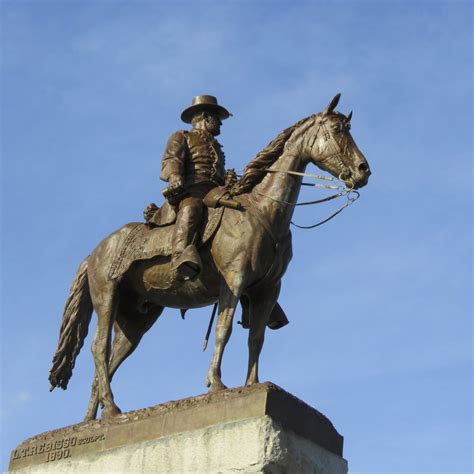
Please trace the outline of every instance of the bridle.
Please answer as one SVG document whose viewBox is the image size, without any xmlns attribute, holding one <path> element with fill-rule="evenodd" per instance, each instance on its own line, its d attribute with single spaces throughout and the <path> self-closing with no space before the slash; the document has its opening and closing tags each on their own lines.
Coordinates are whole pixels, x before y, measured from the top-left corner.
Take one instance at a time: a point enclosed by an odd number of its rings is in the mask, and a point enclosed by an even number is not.
<svg viewBox="0 0 474 474">
<path fill-rule="evenodd" d="M 311 201 L 299 202 L 290 202 L 274 198 L 261 192 L 256 191 L 261 195 L 279 203 L 294 207 L 299 206 L 314 205 L 330 201 L 344 196 L 348 199 L 343 205 L 328 217 L 323 220 L 312 225 L 306 226 L 299 225 L 291 221 L 290 223 L 294 226 L 301 229 L 312 229 L 321 225 L 331 220 L 356 201 L 360 197 L 360 193 L 353 188 L 346 185 L 335 185 L 303 182 L 301 186 L 309 186 L 328 189 L 334 189 L 339 192 L 321 199 Z M 339 143 L 328 130 L 323 118 L 319 123 L 318 132 L 314 134 L 314 138 L 309 146 L 311 151 L 314 146 L 320 130 L 321 130 L 325 139 L 326 145 L 332 152 L 321 161 L 323 163 L 331 159 L 336 159 L 341 170 L 337 179 L 333 177 L 301 172 L 272 169 L 262 169 L 263 172 L 272 173 L 280 173 L 334 182 L 337 181 L 342 182 L 342 177 L 346 174 L 348 170 L 342 158 L 347 157 L 346 150 L 341 147 Z"/>
<path fill-rule="evenodd" d="M 329 154 L 320 161 L 321 165 L 330 160 L 336 160 L 337 164 L 340 169 L 339 179 L 350 171 L 345 164 L 343 158 L 347 158 L 347 145 L 343 148 L 333 135 L 328 129 L 325 118 L 320 118 L 318 124 L 318 129 L 314 135 L 310 144 L 309 144 L 310 154 L 312 151 L 321 130 L 326 146 L 329 150 Z M 349 123 L 346 127 L 350 128 Z"/>
</svg>

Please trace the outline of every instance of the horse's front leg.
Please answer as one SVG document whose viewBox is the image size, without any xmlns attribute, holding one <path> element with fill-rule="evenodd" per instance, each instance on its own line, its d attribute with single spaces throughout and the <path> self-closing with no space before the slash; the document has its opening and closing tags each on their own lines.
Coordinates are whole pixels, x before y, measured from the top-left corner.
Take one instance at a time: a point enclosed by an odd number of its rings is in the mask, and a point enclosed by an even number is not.
<svg viewBox="0 0 474 474">
<path fill-rule="evenodd" d="M 214 351 L 208 372 L 206 384 L 210 391 L 215 391 L 227 388 L 222 382 L 221 377 L 221 364 L 224 350 L 232 331 L 232 322 L 236 307 L 240 297 L 240 293 L 236 291 L 232 291 L 224 281 L 221 285 L 219 300 L 219 312 L 216 330 Z"/>
<path fill-rule="evenodd" d="M 268 323 L 271 312 L 278 298 L 280 290 L 280 281 L 275 286 L 261 289 L 257 292 L 253 292 L 248 295 L 250 304 L 250 322 L 248 342 L 249 356 L 248 369 L 246 385 L 251 385 L 259 382 L 258 373 L 258 368 L 259 358 L 264 341 L 265 328 Z"/>
</svg>

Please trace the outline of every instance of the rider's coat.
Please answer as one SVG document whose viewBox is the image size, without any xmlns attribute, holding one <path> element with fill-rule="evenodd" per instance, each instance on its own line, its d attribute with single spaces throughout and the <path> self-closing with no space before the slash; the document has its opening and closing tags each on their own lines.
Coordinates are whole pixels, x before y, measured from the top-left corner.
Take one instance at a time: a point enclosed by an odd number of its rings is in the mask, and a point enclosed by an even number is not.
<svg viewBox="0 0 474 474">
<path fill-rule="evenodd" d="M 167 182 L 171 174 L 178 174 L 183 180 L 186 187 L 205 182 L 220 185 L 224 184 L 225 170 L 225 157 L 220 144 L 211 134 L 203 130 L 198 130 L 194 129 L 190 131 L 178 131 L 172 134 L 167 143 L 163 157 L 162 164 L 161 179 Z"/>
</svg>

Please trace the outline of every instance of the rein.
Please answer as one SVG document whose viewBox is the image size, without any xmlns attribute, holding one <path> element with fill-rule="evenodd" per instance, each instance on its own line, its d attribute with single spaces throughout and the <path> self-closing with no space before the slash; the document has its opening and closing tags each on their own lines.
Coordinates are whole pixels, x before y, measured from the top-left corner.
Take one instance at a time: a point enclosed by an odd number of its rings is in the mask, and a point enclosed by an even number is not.
<svg viewBox="0 0 474 474">
<path fill-rule="evenodd" d="M 324 203 L 343 196 L 347 196 L 347 202 L 343 205 L 327 218 L 315 224 L 308 226 L 302 226 L 297 224 L 292 221 L 290 223 L 295 227 L 306 230 L 315 228 L 329 221 L 338 215 L 346 208 L 355 202 L 360 196 L 359 192 L 345 186 L 327 185 L 316 183 L 302 183 L 302 185 L 338 190 L 339 192 L 324 198 L 311 201 L 299 202 L 290 202 L 274 198 L 264 193 L 256 191 L 261 195 L 268 198 L 276 202 L 294 207 Z M 336 181 L 337 178 L 308 173 L 280 170 L 268 169 L 263 171 L 273 173 L 280 173 L 326 180 L 327 181 Z M 341 176 L 339 176 L 338 180 L 340 180 Z"/>
<path fill-rule="evenodd" d="M 308 226 L 303 226 L 296 224 L 292 221 L 290 223 L 294 226 L 298 228 L 307 230 L 308 229 L 312 229 L 317 227 L 329 221 L 335 217 L 350 205 L 354 203 L 360 196 L 359 192 L 354 190 L 350 190 L 345 193 L 339 194 L 342 195 L 346 194 L 347 198 L 347 202 L 336 211 L 327 218 L 315 224 Z M 351 193 L 354 193 L 354 196 L 351 197 Z M 322 199 L 320 202 L 324 202 Z"/>
</svg>

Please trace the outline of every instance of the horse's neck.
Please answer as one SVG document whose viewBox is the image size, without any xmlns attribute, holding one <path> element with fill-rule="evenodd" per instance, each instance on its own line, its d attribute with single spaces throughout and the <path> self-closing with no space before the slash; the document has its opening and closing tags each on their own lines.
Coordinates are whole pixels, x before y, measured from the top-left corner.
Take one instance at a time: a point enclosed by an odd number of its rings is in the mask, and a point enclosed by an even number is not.
<svg viewBox="0 0 474 474">
<path fill-rule="evenodd" d="M 284 237 L 287 233 L 294 210 L 294 206 L 285 203 L 296 203 L 299 193 L 301 187 L 302 177 L 297 176 L 284 173 L 277 173 L 269 172 L 265 178 L 251 192 L 255 205 L 265 217 L 273 232 L 276 237 Z M 270 168 L 271 170 L 304 172 L 306 164 L 302 158 L 290 150 L 283 153 L 280 157 Z"/>
</svg>

